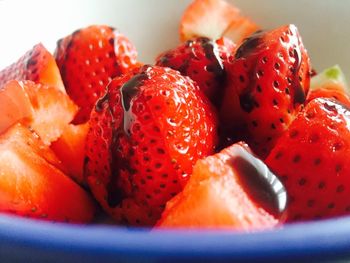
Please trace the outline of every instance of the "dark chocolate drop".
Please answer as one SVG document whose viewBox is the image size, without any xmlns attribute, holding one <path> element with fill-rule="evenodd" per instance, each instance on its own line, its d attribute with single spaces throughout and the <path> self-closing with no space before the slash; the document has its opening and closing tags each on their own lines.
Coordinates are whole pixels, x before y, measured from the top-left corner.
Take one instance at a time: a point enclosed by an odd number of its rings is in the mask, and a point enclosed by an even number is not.
<svg viewBox="0 0 350 263">
<path fill-rule="evenodd" d="M 285 211 L 287 203 L 287 194 L 286 190 L 281 182 L 268 168 L 261 160 L 255 157 L 247 151 L 241 148 L 236 157 L 229 161 L 232 165 L 232 166 L 236 171 L 239 176 L 239 180 L 241 185 L 249 196 L 258 204 L 268 212 L 276 216 L 280 216 Z"/>
<path fill-rule="evenodd" d="M 302 104 L 304 103 L 306 99 L 306 95 L 304 89 L 301 84 L 299 77 L 299 73 L 301 65 L 301 58 L 300 50 L 297 48 L 293 50 L 293 54 L 295 59 L 294 66 L 293 64 L 294 71 L 292 83 L 293 87 L 295 91 L 294 98 L 294 104 Z"/>
<path fill-rule="evenodd" d="M 136 96 L 139 91 L 139 87 L 142 86 L 144 80 L 148 79 L 149 77 L 145 71 L 143 71 L 133 77 L 122 86 L 120 90 L 122 98 L 123 107 L 124 111 L 129 111 L 131 103 L 131 100 Z"/>
<path fill-rule="evenodd" d="M 260 31 L 262 30 L 258 31 L 249 37 L 250 38 L 245 39 L 241 46 L 240 46 L 236 52 L 235 57 L 235 59 L 238 59 L 243 57 L 247 57 L 251 53 L 263 42 L 262 39 L 265 33 L 265 31 Z"/>
</svg>

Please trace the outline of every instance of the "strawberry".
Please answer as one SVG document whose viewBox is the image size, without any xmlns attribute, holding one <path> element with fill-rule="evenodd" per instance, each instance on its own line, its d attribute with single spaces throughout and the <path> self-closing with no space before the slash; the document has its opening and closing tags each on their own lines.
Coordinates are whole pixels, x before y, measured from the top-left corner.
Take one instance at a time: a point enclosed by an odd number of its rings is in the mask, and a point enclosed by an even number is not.
<svg viewBox="0 0 350 263">
<path fill-rule="evenodd" d="M 156 64 L 160 66 L 170 67 L 171 68 L 180 71 L 182 75 L 188 76 L 198 83 L 200 88 L 211 101 L 216 105 L 220 104 L 223 91 L 225 76 L 224 66 L 234 52 L 235 50 L 235 44 L 228 39 L 222 38 L 216 41 L 213 41 L 207 38 L 201 37 L 186 42 L 171 50 L 165 52 L 158 57 Z"/>
<path fill-rule="evenodd" d="M 186 182 L 196 161 L 201 158 L 213 153 L 217 140 L 217 123 L 216 114 L 211 104 L 193 81 L 172 69 L 155 66 L 144 66 L 137 71 L 129 73 L 119 78 L 114 79 L 108 86 L 108 91 L 97 103 L 91 115 L 90 128 L 86 143 L 85 175 L 92 192 L 105 210 L 120 223 L 124 223 L 132 225 L 152 225 L 158 220 L 166 202 L 180 191 Z"/>
<path fill-rule="evenodd" d="M 264 158 L 274 145 L 278 137 L 286 130 L 304 102 L 309 89 L 310 81 L 310 67 L 308 55 L 303 45 L 297 29 L 294 25 L 287 25 L 271 31 L 257 33 L 243 42 L 236 52 L 234 61 L 226 67 L 228 76 L 228 85 L 226 89 L 222 106 L 220 112 L 220 117 L 230 136 L 246 141 L 258 155 Z"/>
<path fill-rule="evenodd" d="M 311 78 L 310 92 L 307 97 L 307 102 L 308 102 L 316 98 L 332 98 L 337 100 L 350 108 L 350 102 L 349 89 L 344 75 L 342 71 L 338 65 L 332 67 L 325 70 L 319 74 Z"/>
<path fill-rule="evenodd" d="M 240 44 L 247 38 L 251 35 L 261 29 L 260 28 L 260 27 L 248 17 L 240 15 L 237 15 L 233 20 L 230 25 L 225 31 L 223 34 L 223 36 L 230 39 L 236 43 Z"/>
<path fill-rule="evenodd" d="M 34 111 L 28 95 L 25 90 L 23 85 L 21 85 L 18 81 L 14 80 L 8 82 L 4 87 L 0 88 L 0 134 L 7 130 L 11 126 L 20 120 L 25 122 L 29 122 L 32 120 L 33 112 Z"/>
<path fill-rule="evenodd" d="M 267 158 L 266 162 L 270 169 L 283 180 L 289 196 L 288 215 L 288 221 L 301 220 L 306 220 L 344 215 L 350 213 L 350 201 L 348 197 L 350 193 L 350 166 L 348 165 L 350 161 L 350 131 L 349 127 L 350 119 L 350 112 L 348 108 L 337 102 L 328 99 L 318 98 L 309 102 L 303 110 L 290 125 L 289 129 L 280 139 Z"/>
<path fill-rule="evenodd" d="M 77 111 L 77 107 L 70 99 L 67 94 L 59 90 L 55 87 L 33 82 L 29 81 L 18 81 L 14 80 L 7 83 L 0 91 L 0 108 L 1 110 L 0 133 L 19 121 L 28 125 L 40 136 L 44 143 L 48 145 L 53 141 L 58 139 L 61 135 L 66 125 L 72 121 Z"/>
<path fill-rule="evenodd" d="M 83 164 L 85 156 L 85 142 L 89 127 L 88 123 L 84 123 L 86 124 L 74 125 L 70 124 L 65 127 L 61 136 L 55 141 L 50 146 L 57 156 L 63 163 L 66 168 L 68 175 L 79 184 L 84 184 L 83 171 Z"/>
<path fill-rule="evenodd" d="M 50 156 L 54 156 L 53 152 L 41 141 L 37 135 L 20 124 L 16 124 L 0 136 L 0 212 L 13 213 L 22 216 L 47 220 L 80 223 L 89 222 L 93 219 L 96 209 L 95 205 L 91 197 L 81 188 L 58 169 L 47 161 Z"/>
<path fill-rule="evenodd" d="M 51 53 L 47 51 L 45 47 L 41 43 L 36 45 L 30 50 L 25 53 L 19 60 L 1 71 L 0 72 L 0 88 L 4 86 L 8 81 L 13 80 L 30 80 L 37 83 L 40 83 L 55 87 L 61 91 L 61 92 L 65 93 L 65 89 L 62 81 L 60 73 L 55 60 Z"/>
<path fill-rule="evenodd" d="M 132 43 L 122 34 L 113 28 L 102 25 L 94 25 L 76 31 L 72 34 L 58 41 L 55 55 L 67 92 L 73 100 L 81 109 L 75 119 L 76 123 L 85 123 L 89 118 L 91 110 L 97 99 L 104 93 L 106 85 L 115 77 L 121 75 L 137 65 L 136 59 L 137 53 Z"/>
<path fill-rule="evenodd" d="M 275 175 L 271 173 L 262 161 L 254 157 L 245 144 L 235 144 L 214 155 L 198 161 L 193 169 L 193 173 L 183 191 L 176 196 L 167 203 L 166 208 L 157 224 L 157 227 L 183 227 L 228 228 L 247 231 L 274 227 L 279 223 L 278 219 L 282 217 L 286 204 L 286 193 L 282 184 Z"/>
<path fill-rule="evenodd" d="M 194 0 L 187 8 L 184 13 L 180 23 L 180 38 L 182 42 L 197 37 L 207 37 L 213 39 L 218 39 L 222 37 L 227 37 L 236 43 L 240 43 L 247 37 L 259 29 L 257 25 L 247 17 L 243 16 L 238 8 L 230 4 L 223 0 Z"/>
</svg>

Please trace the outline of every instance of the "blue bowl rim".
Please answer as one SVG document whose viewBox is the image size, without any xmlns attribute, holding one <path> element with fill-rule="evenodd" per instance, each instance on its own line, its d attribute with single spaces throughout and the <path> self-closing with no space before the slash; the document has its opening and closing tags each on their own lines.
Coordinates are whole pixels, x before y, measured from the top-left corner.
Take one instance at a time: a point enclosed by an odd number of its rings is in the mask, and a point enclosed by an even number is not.
<svg viewBox="0 0 350 263">
<path fill-rule="evenodd" d="M 126 228 L 108 225 L 76 225 L 45 222 L 5 215 L 0 215 L 0 246 L 13 247 L 20 249 L 26 249 L 31 255 L 45 250 L 60 254 L 63 258 L 65 254 L 86 255 L 95 255 L 101 259 L 106 258 L 130 257 L 151 258 L 155 259 L 168 257 L 185 260 L 198 259 L 217 260 L 252 260 L 273 261 L 287 258 L 296 260 L 321 259 L 339 259 L 350 258 L 350 217 L 344 217 L 314 222 L 291 224 L 273 230 L 251 233 L 244 233 L 235 231 L 193 230 L 157 230 Z"/>
</svg>

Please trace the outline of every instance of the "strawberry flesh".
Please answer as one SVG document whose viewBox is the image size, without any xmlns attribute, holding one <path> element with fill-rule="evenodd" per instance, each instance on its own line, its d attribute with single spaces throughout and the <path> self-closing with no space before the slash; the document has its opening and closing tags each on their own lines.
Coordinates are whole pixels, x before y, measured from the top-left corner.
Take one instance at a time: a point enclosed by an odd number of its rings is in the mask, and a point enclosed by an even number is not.
<svg viewBox="0 0 350 263">
<path fill-rule="evenodd" d="M 198 161 L 194 168 L 194 172 L 184 190 L 168 202 L 161 219 L 157 224 L 158 227 L 194 227 L 217 228 L 229 228 L 247 231 L 274 227 L 283 220 L 283 213 L 286 207 L 286 193 L 284 187 L 274 174 L 271 173 L 263 162 L 253 156 L 245 144 L 235 144 L 214 155 Z"/>
<path fill-rule="evenodd" d="M 55 60 L 51 53 L 47 51 L 45 47 L 41 43 L 36 45 L 32 49 L 28 51 L 16 62 L 4 69 L 0 71 L 0 88 L 4 86 L 8 81 L 12 80 L 16 80 L 20 81 L 25 80 L 30 80 L 37 83 L 40 83 L 55 87 L 62 92 L 65 93 L 65 89 L 62 81 L 60 73 Z"/>
<path fill-rule="evenodd" d="M 96 211 L 96 207 L 94 202 L 87 192 L 81 188 L 57 168 L 46 160 L 51 159 L 54 154 L 40 139 L 37 135 L 20 124 L 16 124 L 0 136 L 0 211 L 3 213 L 10 213 L 32 218 L 54 221 L 78 223 L 86 223 L 92 221 Z"/>
</svg>

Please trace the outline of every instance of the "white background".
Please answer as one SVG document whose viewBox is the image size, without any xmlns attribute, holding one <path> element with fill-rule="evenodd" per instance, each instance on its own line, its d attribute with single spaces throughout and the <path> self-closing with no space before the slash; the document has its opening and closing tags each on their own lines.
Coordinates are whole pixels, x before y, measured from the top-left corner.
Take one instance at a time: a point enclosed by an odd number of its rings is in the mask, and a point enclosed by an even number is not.
<svg viewBox="0 0 350 263">
<path fill-rule="evenodd" d="M 45 0 L 0 0 L 0 69 L 12 62 L 33 45 L 40 41 L 44 43 L 50 51 L 54 51 L 56 40 L 81 27 L 98 23 L 108 24 L 117 27 L 133 41 L 138 49 L 141 61 L 151 63 L 159 52 L 176 45 L 178 40 L 178 24 L 182 12 L 190 0 L 77 0 L 63 0 L 57 1 Z M 343 0 L 231 0 L 264 28 L 272 28 L 283 24 L 292 23 L 296 24 L 301 31 L 305 45 L 309 51 L 314 67 L 319 70 L 337 63 L 341 65 L 350 80 L 350 54 L 349 50 L 350 32 L 350 0 Z"/>
</svg>

